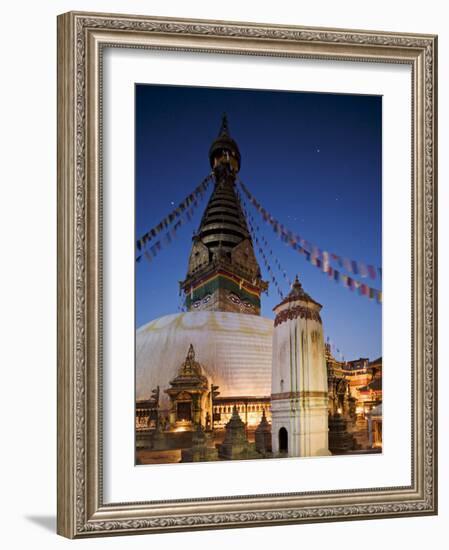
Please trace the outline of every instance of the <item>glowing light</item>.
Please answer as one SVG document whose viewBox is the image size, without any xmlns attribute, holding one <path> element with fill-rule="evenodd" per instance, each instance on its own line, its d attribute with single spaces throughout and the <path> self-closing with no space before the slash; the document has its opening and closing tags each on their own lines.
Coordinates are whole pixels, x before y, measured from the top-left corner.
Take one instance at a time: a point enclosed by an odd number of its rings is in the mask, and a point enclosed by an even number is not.
<svg viewBox="0 0 449 550">
<path fill-rule="evenodd" d="M 175 432 L 183 432 L 187 431 L 187 427 L 185 426 L 180 426 L 174 429 Z"/>
</svg>

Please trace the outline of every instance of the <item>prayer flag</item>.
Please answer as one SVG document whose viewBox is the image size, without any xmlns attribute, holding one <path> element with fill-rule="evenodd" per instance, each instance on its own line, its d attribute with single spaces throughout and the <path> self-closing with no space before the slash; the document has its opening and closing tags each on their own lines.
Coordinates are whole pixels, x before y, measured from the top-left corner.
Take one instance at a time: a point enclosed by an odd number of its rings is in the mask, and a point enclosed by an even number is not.
<svg viewBox="0 0 449 550">
<path fill-rule="evenodd" d="M 329 264 L 329 253 L 325 251 L 322 252 L 323 262 L 323 270 L 324 272 L 328 272 Z"/>
<path fill-rule="evenodd" d="M 352 268 L 351 262 L 348 258 L 344 258 L 343 261 L 343 265 L 346 270 L 346 271 L 351 272 Z"/>
<path fill-rule="evenodd" d="M 359 262 L 359 272 L 360 274 L 363 278 L 367 277 L 368 273 L 366 264 L 362 263 L 364 262 Z"/>
</svg>

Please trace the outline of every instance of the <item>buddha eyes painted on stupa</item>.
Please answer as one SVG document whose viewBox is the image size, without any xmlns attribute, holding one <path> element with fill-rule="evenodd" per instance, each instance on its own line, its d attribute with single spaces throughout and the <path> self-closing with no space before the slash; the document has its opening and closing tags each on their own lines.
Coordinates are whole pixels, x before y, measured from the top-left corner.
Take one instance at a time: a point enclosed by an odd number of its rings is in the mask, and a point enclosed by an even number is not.
<svg viewBox="0 0 449 550">
<path fill-rule="evenodd" d="M 228 296 L 228 299 L 234 303 L 236 304 L 240 304 L 241 303 L 241 299 L 236 294 L 232 293 L 231 292 Z"/>
<path fill-rule="evenodd" d="M 208 303 L 209 303 L 212 297 L 212 295 L 211 294 L 207 294 L 203 299 L 195 300 L 197 301 L 193 302 L 191 307 L 194 309 L 199 309 L 203 303 L 204 305 Z"/>
</svg>

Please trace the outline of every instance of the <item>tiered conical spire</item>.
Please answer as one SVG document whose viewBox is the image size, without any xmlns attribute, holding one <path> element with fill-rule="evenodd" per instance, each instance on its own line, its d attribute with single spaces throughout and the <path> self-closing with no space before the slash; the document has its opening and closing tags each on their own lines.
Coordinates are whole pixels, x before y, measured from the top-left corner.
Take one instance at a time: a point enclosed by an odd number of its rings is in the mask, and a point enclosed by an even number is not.
<svg viewBox="0 0 449 550">
<path fill-rule="evenodd" d="M 236 188 L 236 175 L 240 168 L 240 152 L 236 143 L 230 136 L 227 116 L 223 115 L 220 131 L 209 150 L 209 157 L 215 180 L 215 187 L 201 221 L 200 226 L 193 239 L 193 243 L 186 280 L 180 284 L 185 293 L 188 310 L 202 310 L 229 311 L 260 314 L 260 292 L 267 289 L 267 284 L 261 280 L 260 268 L 255 257 L 251 236 L 241 207 Z"/>
<path fill-rule="evenodd" d="M 246 239 L 252 242 L 246 221 L 241 208 L 240 203 L 236 194 L 235 183 L 232 179 L 225 176 L 216 180 L 215 188 L 212 194 L 201 221 L 197 236 L 209 249 L 213 254 L 220 246 L 223 252 L 229 252 L 237 245 Z"/>
</svg>

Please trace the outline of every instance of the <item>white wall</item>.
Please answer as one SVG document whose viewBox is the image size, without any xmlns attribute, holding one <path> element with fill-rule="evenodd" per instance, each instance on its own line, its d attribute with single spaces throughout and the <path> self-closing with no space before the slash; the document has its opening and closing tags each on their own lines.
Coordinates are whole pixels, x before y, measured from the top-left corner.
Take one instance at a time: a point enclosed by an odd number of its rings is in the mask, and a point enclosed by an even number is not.
<svg viewBox="0 0 449 550">
<path fill-rule="evenodd" d="M 1 245 L 1 295 L 2 345 L 0 349 L 2 380 L 0 397 L 2 454 L 0 495 L 2 526 L 2 547 L 9 548 L 61 548 L 73 543 L 81 548 L 93 547 L 142 548 L 158 544 L 171 545 L 182 544 L 186 548 L 210 545 L 219 550 L 231 547 L 243 548 L 249 545 L 265 549 L 291 542 L 296 545 L 313 544 L 316 550 L 343 544 L 361 544 L 366 550 L 390 547 L 394 540 L 404 548 L 442 548 L 445 544 L 438 541 L 449 534 L 449 449 L 448 438 L 449 414 L 442 398 L 440 408 L 440 517 L 312 525 L 225 531 L 88 540 L 71 543 L 55 535 L 56 493 L 56 367 L 55 363 L 56 329 L 56 256 L 56 15 L 71 9 L 293 24 L 433 33 L 439 33 L 440 77 L 440 209 L 448 205 L 448 162 L 449 32 L 443 3 L 436 0 L 397 2 L 379 0 L 375 2 L 318 0 L 311 2 L 294 2 L 286 0 L 249 2 L 230 0 L 223 2 L 172 0 L 140 2 L 136 0 L 71 0 L 29 2 L 11 1 L 2 4 L 0 114 L 2 199 L 0 203 Z M 449 267 L 447 240 L 449 217 L 441 215 L 440 229 L 440 332 L 443 337 L 448 332 L 446 272 Z M 449 374 L 443 352 L 440 368 L 440 387 L 444 393 L 449 384 Z M 17 428 L 31 425 L 31 429 L 19 434 Z"/>
</svg>

